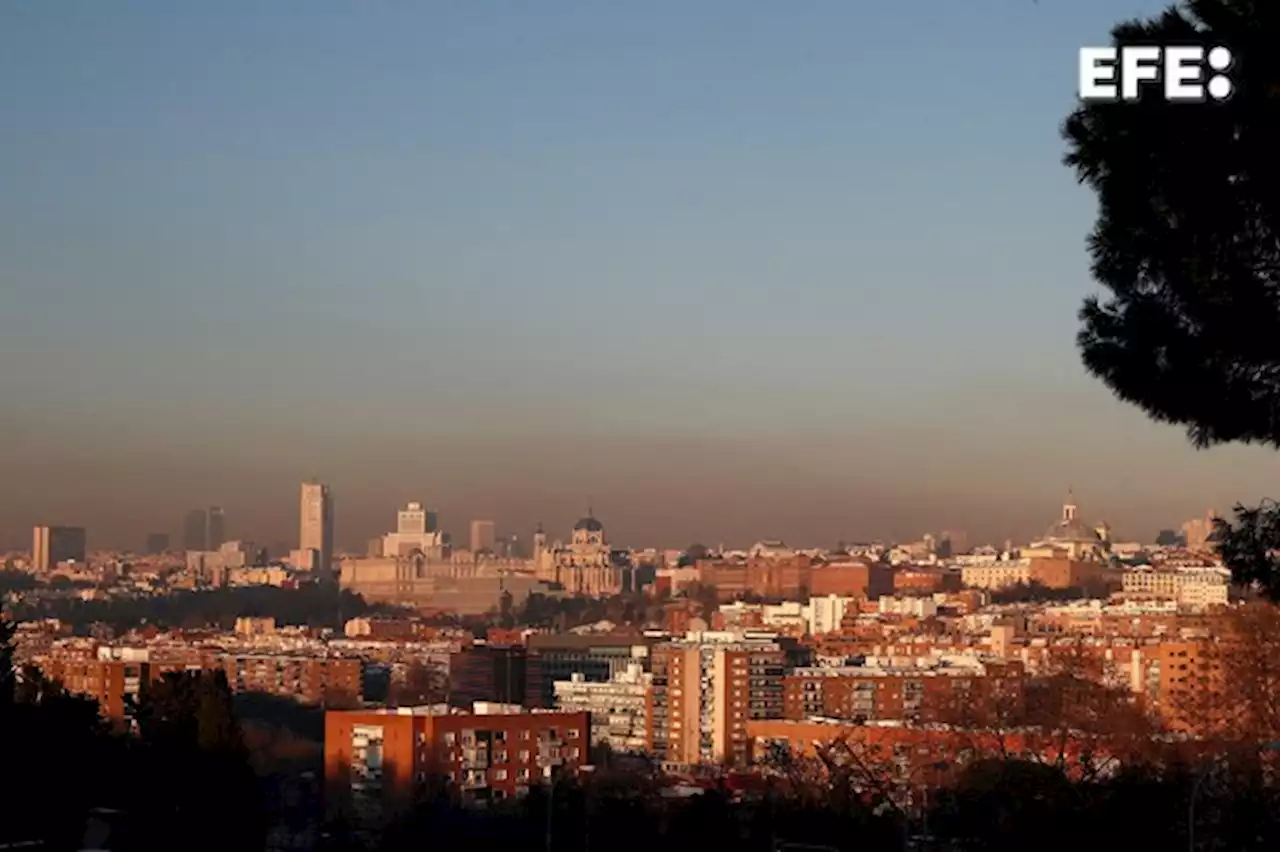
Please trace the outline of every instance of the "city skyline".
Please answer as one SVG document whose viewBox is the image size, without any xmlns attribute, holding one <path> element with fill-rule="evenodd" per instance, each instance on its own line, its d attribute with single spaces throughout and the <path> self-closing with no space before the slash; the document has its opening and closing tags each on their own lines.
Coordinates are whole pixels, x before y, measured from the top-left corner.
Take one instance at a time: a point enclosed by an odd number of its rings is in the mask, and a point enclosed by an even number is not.
<svg viewBox="0 0 1280 852">
<path fill-rule="evenodd" d="M 288 492 L 315 470 L 343 496 L 338 542 L 356 548 L 401 501 L 427 498 L 462 539 L 472 518 L 496 518 L 501 529 L 564 528 L 591 498 L 621 541 L 670 545 L 775 536 L 801 542 L 901 537 L 957 526 L 981 541 L 1034 534 L 1074 483 L 1086 508 L 1132 537 L 1272 494 L 1274 456 L 1254 447 L 1192 453 L 1178 429 L 1154 425 L 1083 374 L 1073 342 L 1081 299 L 1092 290 L 1085 249 L 1094 201 L 1062 165 L 1058 123 L 1074 97 L 1077 47 L 1104 40 L 1117 11 L 1103 0 L 976 9 L 938 4 L 922 22 L 904 6 L 858 10 L 843 2 L 747 11 L 726 2 L 619 8 L 567 3 L 552 10 L 363 9 L 317 1 L 304 16 L 283 8 L 189 8 L 122 0 L 106 12 L 90 4 L 6 4 L 0 16 L 0 100 L 10 107 L 0 154 L 19 166 L 0 204 L 0 393 L 10 400 L 0 474 L 0 538 L 19 546 L 36 523 L 82 524 L 100 544 L 135 545 L 192 506 L 226 506 L 238 537 L 292 541 Z M 860 84 L 896 67 L 890 92 Z M 1164 3 L 1135 0 L 1131 14 L 1156 12 Z"/>
<path fill-rule="evenodd" d="M 397 503 L 382 520 L 354 531 L 343 531 L 334 518 L 332 487 L 308 479 L 301 482 L 301 515 L 294 514 L 294 533 L 266 532 L 227 536 L 227 540 L 271 546 L 282 556 L 304 550 L 328 538 L 332 553 L 363 554 L 370 539 L 398 531 L 404 532 L 405 518 L 416 514 L 435 522 L 439 511 L 415 498 Z M 636 548 L 678 549 L 695 544 L 743 549 L 755 541 L 783 540 L 793 547 L 831 547 L 842 541 L 852 543 L 877 541 L 907 544 L 927 536 L 939 540 L 949 534 L 959 535 L 966 546 L 988 545 L 1001 546 L 1007 541 L 1021 544 L 1035 540 L 1056 515 L 1045 514 L 1025 530 L 1020 529 L 1003 536 L 985 536 L 959 524 L 937 524 L 891 535 L 842 534 L 799 537 L 778 534 L 775 528 L 765 527 L 738 538 L 709 536 L 693 537 L 685 541 L 627 540 L 626 546 Z M 583 517 L 598 517 L 592 505 L 586 504 L 584 509 L 570 510 L 565 518 L 551 522 L 541 520 L 520 527 L 487 517 L 455 517 L 451 525 L 447 514 L 439 530 L 452 536 L 453 548 L 475 549 L 478 527 L 483 527 L 485 539 L 507 539 L 513 535 L 521 542 L 529 543 L 535 530 L 546 528 L 548 541 L 568 541 L 572 525 Z M 1184 517 L 1163 521 L 1148 532 L 1132 533 L 1121 528 L 1117 540 L 1147 542 L 1154 541 L 1158 532 L 1185 533 L 1189 524 L 1200 539 L 1210 531 L 1206 518 L 1221 517 L 1220 509 L 1212 506 Z M 122 550 L 143 553 L 149 552 L 151 539 L 158 534 L 182 541 L 183 530 L 176 537 L 151 527 L 142 535 L 143 544 L 102 534 L 93 550 Z M 1089 511 L 1087 503 L 1078 519 L 1088 526 L 1106 525 L 1115 531 L 1115 525 L 1107 515 Z M 1065 511 L 1066 503 L 1076 512 L 1079 501 L 1070 487 L 1056 507 Z M 0 549 L 23 550 L 22 544 L 4 545 Z M 194 510 L 183 520 L 189 523 L 192 514 L 204 514 L 204 510 Z M 218 511 L 220 519 L 226 510 L 213 506 L 208 512 Z M 206 546 L 198 550 L 217 550 Z"/>
</svg>

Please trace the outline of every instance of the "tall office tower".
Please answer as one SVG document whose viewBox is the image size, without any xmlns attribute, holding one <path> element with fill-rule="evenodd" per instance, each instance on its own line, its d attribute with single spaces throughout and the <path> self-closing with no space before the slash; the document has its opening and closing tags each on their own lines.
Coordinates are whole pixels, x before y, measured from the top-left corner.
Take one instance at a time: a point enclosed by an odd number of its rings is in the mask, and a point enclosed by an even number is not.
<svg viewBox="0 0 1280 852">
<path fill-rule="evenodd" d="M 312 552 L 312 566 L 323 572 L 329 572 L 332 568 L 334 524 L 333 523 L 333 498 L 327 485 L 311 482 L 304 482 L 301 486 L 299 550 Z"/>
<path fill-rule="evenodd" d="M 170 536 L 166 533 L 150 533 L 146 539 L 146 546 L 145 550 L 147 555 L 156 555 L 164 553 L 169 550 L 170 542 Z"/>
<path fill-rule="evenodd" d="M 439 530 L 438 523 L 438 511 L 434 509 L 430 509 L 426 511 L 426 532 L 431 533 L 437 532 Z"/>
<path fill-rule="evenodd" d="M 226 540 L 226 525 L 225 512 L 221 507 L 213 506 L 208 509 L 206 532 L 206 549 L 211 551 L 218 550 Z"/>
<path fill-rule="evenodd" d="M 87 557 L 86 532 L 84 528 L 56 526 L 35 526 L 33 532 L 32 560 L 35 571 L 46 572 L 63 562 L 85 562 Z"/>
<path fill-rule="evenodd" d="M 470 548 L 472 553 L 487 552 L 491 553 L 495 551 L 496 541 L 496 533 L 495 522 L 488 520 L 472 520 L 470 531 Z"/>
<path fill-rule="evenodd" d="M 1203 518 L 1192 519 L 1184 523 L 1181 529 L 1187 548 L 1191 550 L 1204 550 L 1210 547 L 1212 536 L 1215 531 L 1216 512 L 1210 509 Z"/>
<path fill-rule="evenodd" d="M 184 551 L 208 551 L 207 528 L 207 512 L 203 509 L 193 509 L 184 516 L 182 542 Z"/>
<path fill-rule="evenodd" d="M 398 511 L 397 516 L 397 534 L 410 536 L 417 535 L 422 535 L 428 532 L 428 512 L 422 508 L 422 504 L 415 502 L 409 502 L 405 508 Z"/>
</svg>

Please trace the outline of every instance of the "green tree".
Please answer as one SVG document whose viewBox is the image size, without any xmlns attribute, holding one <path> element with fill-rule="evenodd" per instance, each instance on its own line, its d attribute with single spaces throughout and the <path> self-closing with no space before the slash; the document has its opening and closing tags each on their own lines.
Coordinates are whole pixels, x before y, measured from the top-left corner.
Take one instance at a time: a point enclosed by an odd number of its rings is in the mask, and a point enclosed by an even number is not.
<svg viewBox="0 0 1280 852">
<path fill-rule="evenodd" d="M 1194 105 L 1166 103 L 1154 88 L 1138 102 L 1081 105 L 1067 118 L 1062 131 L 1068 146 L 1065 163 L 1098 195 L 1098 218 L 1088 241 L 1094 278 L 1108 291 L 1103 297 L 1089 297 L 1081 310 L 1078 343 L 1087 369 L 1123 400 L 1138 406 L 1153 420 L 1182 426 L 1197 448 L 1235 441 L 1280 448 L 1280 156 L 1280 5 L 1270 0 L 1193 0 L 1151 19 L 1123 22 L 1112 31 L 1114 44 L 1188 43 L 1231 48 L 1233 96 L 1225 102 Z M 1280 571 L 1269 553 L 1280 544 L 1276 506 L 1268 505 L 1257 512 L 1237 507 L 1235 524 L 1222 522 L 1219 531 L 1237 581 L 1260 583 L 1272 597 L 1280 597 Z"/>
</svg>

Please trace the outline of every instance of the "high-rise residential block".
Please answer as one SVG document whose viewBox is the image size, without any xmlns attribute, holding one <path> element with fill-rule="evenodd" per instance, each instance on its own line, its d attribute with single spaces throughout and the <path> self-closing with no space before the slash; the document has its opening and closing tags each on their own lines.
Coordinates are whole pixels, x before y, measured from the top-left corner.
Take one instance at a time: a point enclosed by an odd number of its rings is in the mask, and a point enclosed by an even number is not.
<svg viewBox="0 0 1280 852">
<path fill-rule="evenodd" d="M 85 562 L 87 557 L 86 532 L 84 528 L 61 526 L 35 526 L 33 532 L 32 560 L 35 571 L 46 572 L 63 562 Z"/>
<path fill-rule="evenodd" d="M 486 552 L 491 553 L 495 551 L 496 545 L 496 527 L 494 522 L 489 520 L 472 520 L 470 531 L 470 549 L 472 553 Z"/>
<path fill-rule="evenodd" d="M 664 643 L 653 648 L 653 711 L 652 732 L 654 751 L 662 760 L 687 765 L 715 763 L 739 766 L 748 763 L 752 748 L 745 724 L 750 720 L 783 718 L 783 677 L 788 655 L 778 642 L 702 636 L 695 640 Z"/>
<path fill-rule="evenodd" d="M 333 498 L 328 486 L 313 482 L 305 482 L 301 484 L 299 550 L 314 552 L 313 564 L 322 572 L 332 570 L 334 530 Z"/>
</svg>

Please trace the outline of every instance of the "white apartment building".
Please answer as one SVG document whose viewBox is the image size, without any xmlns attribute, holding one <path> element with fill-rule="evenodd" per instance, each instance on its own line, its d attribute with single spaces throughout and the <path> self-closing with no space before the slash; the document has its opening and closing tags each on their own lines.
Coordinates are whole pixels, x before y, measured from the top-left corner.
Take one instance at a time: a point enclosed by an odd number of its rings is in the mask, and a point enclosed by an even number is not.
<svg viewBox="0 0 1280 852">
<path fill-rule="evenodd" d="M 878 609 L 881 614 L 906 616 L 920 618 L 926 618 L 936 616 L 938 612 L 938 602 L 932 597 L 905 597 L 883 596 L 878 599 Z"/>
<path fill-rule="evenodd" d="M 1027 558 L 1005 560 L 1001 559 L 966 564 L 961 569 L 962 584 L 967 587 L 994 590 L 1020 585 L 1030 584 L 1032 576 L 1031 569 L 1031 560 Z"/>
<path fill-rule="evenodd" d="M 591 742 L 608 744 L 614 751 L 645 751 L 649 746 L 649 732 L 651 724 L 651 701 L 653 676 L 645 671 L 639 662 L 632 662 L 622 671 L 616 672 L 609 682 L 587 682 L 582 673 L 574 673 L 570 681 L 555 681 L 554 689 L 557 708 L 566 711 L 585 711 L 591 714 Z"/>
<path fill-rule="evenodd" d="M 818 636 L 837 631 L 840 627 L 846 613 L 858 607 L 857 598 L 833 595 L 822 597 L 811 597 L 807 608 L 807 631 L 809 635 Z"/>
<path fill-rule="evenodd" d="M 1230 570 L 1219 566 L 1199 566 L 1172 568 L 1154 568 L 1149 565 L 1126 571 L 1121 577 L 1122 589 L 1124 594 L 1176 601 L 1179 606 L 1195 609 L 1228 604 L 1230 587 Z"/>
</svg>

